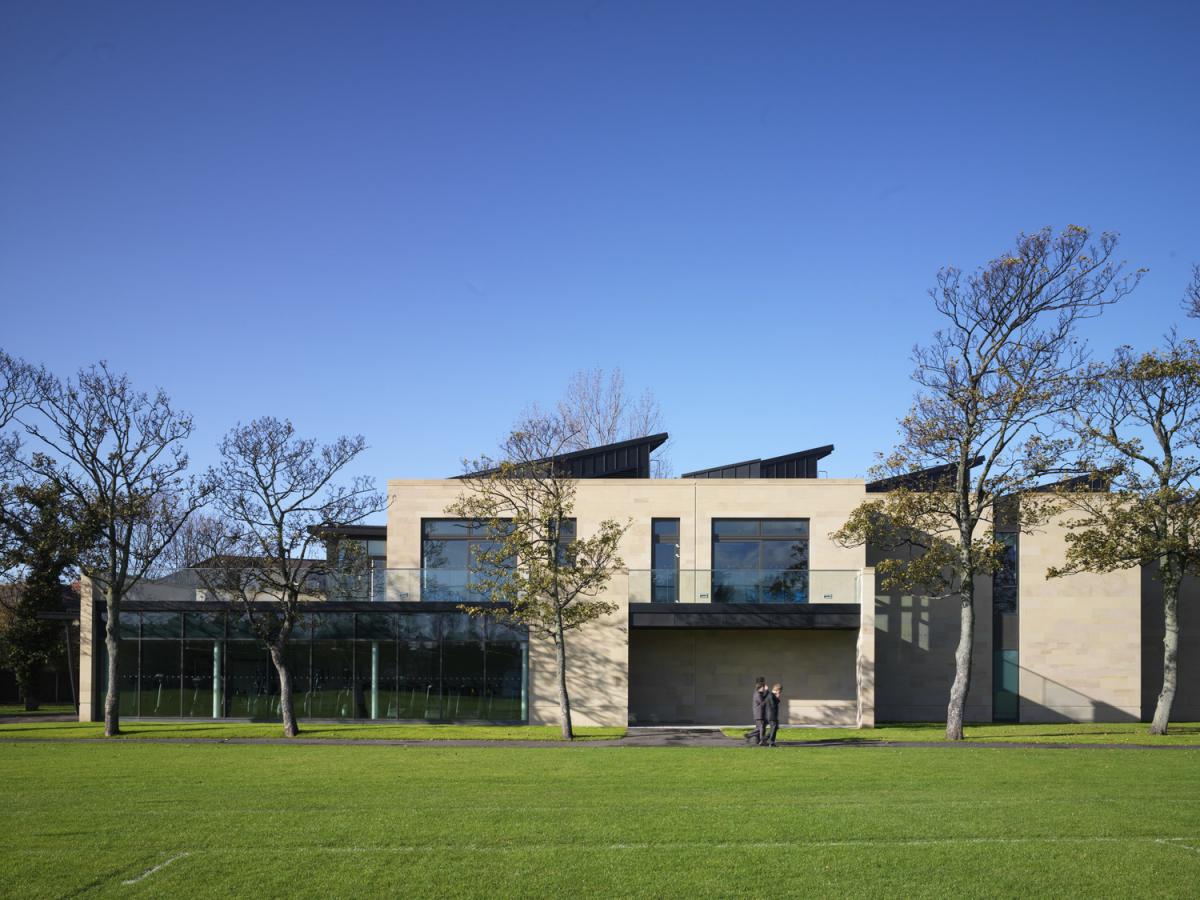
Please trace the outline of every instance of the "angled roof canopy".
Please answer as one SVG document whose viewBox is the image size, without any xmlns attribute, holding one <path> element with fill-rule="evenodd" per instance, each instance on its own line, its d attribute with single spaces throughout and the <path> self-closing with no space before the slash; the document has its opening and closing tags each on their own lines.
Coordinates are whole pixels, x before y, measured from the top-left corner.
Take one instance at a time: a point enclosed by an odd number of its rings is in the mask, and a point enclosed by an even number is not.
<svg viewBox="0 0 1200 900">
<path fill-rule="evenodd" d="M 766 459 L 756 459 L 714 467 L 683 474 L 683 478 L 818 478 L 818 461 L 832 453 L 835 446 L 831 444 Z"/>
<path fill-rule="evenodd" d="M 668 433 L 664 432 L 557 455 L 554 460 L 565 477 L 578 478 L 650 478 L 650 453 L 668 440 Z M 486 475 L 494 473 L 494 469 L 469 474 L 474 475 Z M 541 459 L 538 463 L 547 463 L 550 459 Z M 463 478 L 469 476 L 457 475 L 452 478 Z"/>
<path fill-rule="evenodd" d="M 950 487 L 957 470 L 957 463 L 939 465 L 866 483 L 866 491 L 870 493 L 886 492 L 900 488 L 919 491 Z M 969 464 L 970 469 L 983 463 L 983 456 L 977 456 Z"/>
</svg>

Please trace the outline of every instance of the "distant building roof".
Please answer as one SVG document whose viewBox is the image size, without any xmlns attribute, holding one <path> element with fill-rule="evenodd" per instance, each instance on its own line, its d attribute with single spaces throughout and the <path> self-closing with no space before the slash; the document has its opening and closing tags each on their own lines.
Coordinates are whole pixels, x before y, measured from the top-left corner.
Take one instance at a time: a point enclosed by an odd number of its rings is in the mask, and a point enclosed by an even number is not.
<svg viewBox="0 0 1200 900">
<path fill-rule="evenodd" d="M 817 465 L 819 460 L 831 454 L 835 446 L 830 444 L 801 451 L 765 459 L 756 459 L 699 470 L 683 474 L 681 478 L 817 478 L 819 473 Z"/>
</svg>

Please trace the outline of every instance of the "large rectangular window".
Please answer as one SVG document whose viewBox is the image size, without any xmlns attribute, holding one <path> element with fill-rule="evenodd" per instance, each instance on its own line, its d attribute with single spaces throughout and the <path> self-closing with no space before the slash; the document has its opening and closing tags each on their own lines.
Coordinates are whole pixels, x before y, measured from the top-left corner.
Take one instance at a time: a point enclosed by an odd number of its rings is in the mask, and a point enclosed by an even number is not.
<svg viewBox="0 0 1200 900">
<path fill-rule="evenodd" d="M 422 599 L 426 601 L 471 602 L 485 602 L 488 598 L 479 586 L 482 578 L 483 555 L 496 550 L 500 546 L 487 522 L 463 519 L 427 519 L 422 521 Z"/>
<path fill-rule="evenodd" d="M 714 602 L 739 603 L 775 603 L 786 602 L 803 603 L 808 601 L 809 523 L 808 519 L 714 519 L 712 527 L 712 581 Z"/>
<path fill-rule="evenodd" d="M 488 522 L 464 519 L 424 519 L 422 523 L 422 600 L 475 603 L 490 600 L 481 584 L 489 575 L 489 563 L 495 563 L 485 557 L 500 548 L 502 541 Z M 564 559 L 567 549 L 577 538 L 577 524 L 574 518 L 562 520 L 558 538 L 560 560 Z"/>
</svg>

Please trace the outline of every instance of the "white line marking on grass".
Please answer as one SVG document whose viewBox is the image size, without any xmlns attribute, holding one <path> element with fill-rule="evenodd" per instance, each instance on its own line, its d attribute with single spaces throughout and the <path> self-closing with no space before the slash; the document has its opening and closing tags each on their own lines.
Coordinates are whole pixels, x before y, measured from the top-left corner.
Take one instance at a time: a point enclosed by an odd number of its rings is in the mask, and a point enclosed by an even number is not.
<svg viewBox="0 0 1200 900">
<path fill-rule="evenodd" d="M 1156 843 L 1175 847 L 1200 854 L 1200 846 L 1193 846 L 1181 842 L 1193 839 L 1187 838 L 1165 838 L 1156 840 Z"/>
<path fill-rule="evenodd" d="M 144 880 L 174 862 L 190 855 L 188 852 L 183 852 L 147 870 L 137 877 L 129 880 L 125 880 L 121 883 L 127 886 L 135 884 Z"/>
</svg>

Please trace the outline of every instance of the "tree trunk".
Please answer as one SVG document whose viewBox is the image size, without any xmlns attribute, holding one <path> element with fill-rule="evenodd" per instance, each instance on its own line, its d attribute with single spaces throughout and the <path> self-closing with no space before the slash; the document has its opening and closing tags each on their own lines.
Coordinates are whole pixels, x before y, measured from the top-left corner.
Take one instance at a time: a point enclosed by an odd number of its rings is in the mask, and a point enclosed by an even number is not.
<svg viewBox="0 0 1200 900">
<path fill-rule="evenodd" d="M 40 704 L 37 695 L 37 678 L 32 666 L 22 664 L 14 673 L 18 688 L 20 697 L 23 702 L 25 711 L 38 711 Z"/>
<path fill-rule="evenodd" d="M 565 635 L 560 621 L 558 625 L 556 639 L 556 655 L 558 682 L 558 689 L 562 735 L 563 740 L 573 740 L 574 737 L 571 718 L 570 704 L 567 686 L 566 668 Z"/>
<path fill-rule="evenodd" d="M 1177 688 L 1178 668 L 1177 658 L 1179 631 L 1177 615 L 1178 596 L 1181 579 L 1180 567 L 1176 559 L 1169 557 L 1160 561 L 1164 610 L 1163 669 L 1162 684 L 1150 730 L 1151 735 L 1167 735 L 1171 711 Z"/>
<path fill-rule="evenodd" d="M 963 723 L 965 704 L 971 681 L 972 667 L 972 649 L 975 617 L 973 601 L 974 589 L 973 578 L 964 579 L 961 593 L 960 636 L 955 655 L 955 675 L 951 688 L 947 713 L 946 740 L 959 741 L 963 739 Z"/>
<path fill-rule="evenodd" d="M 108 658 L 108 682 L 104 714 L 104 733 L 107 738 L 120 734 L 119 691 L 118 640 L 119 632 L 120 597 L 111 586 L 106 590 L 107 612 L 108 617 L 105 630 L 105 639 Z"/>
<path fill-rule="evenodd" d="M 270 656 L 279 676 L 281 713 L 285 737 L 296 737 L 299 733 L 293 705 L 292 686 L 290 672 L 284 657 L 283 647 L 273 644 L 270 649 Z"/>
</svg>

